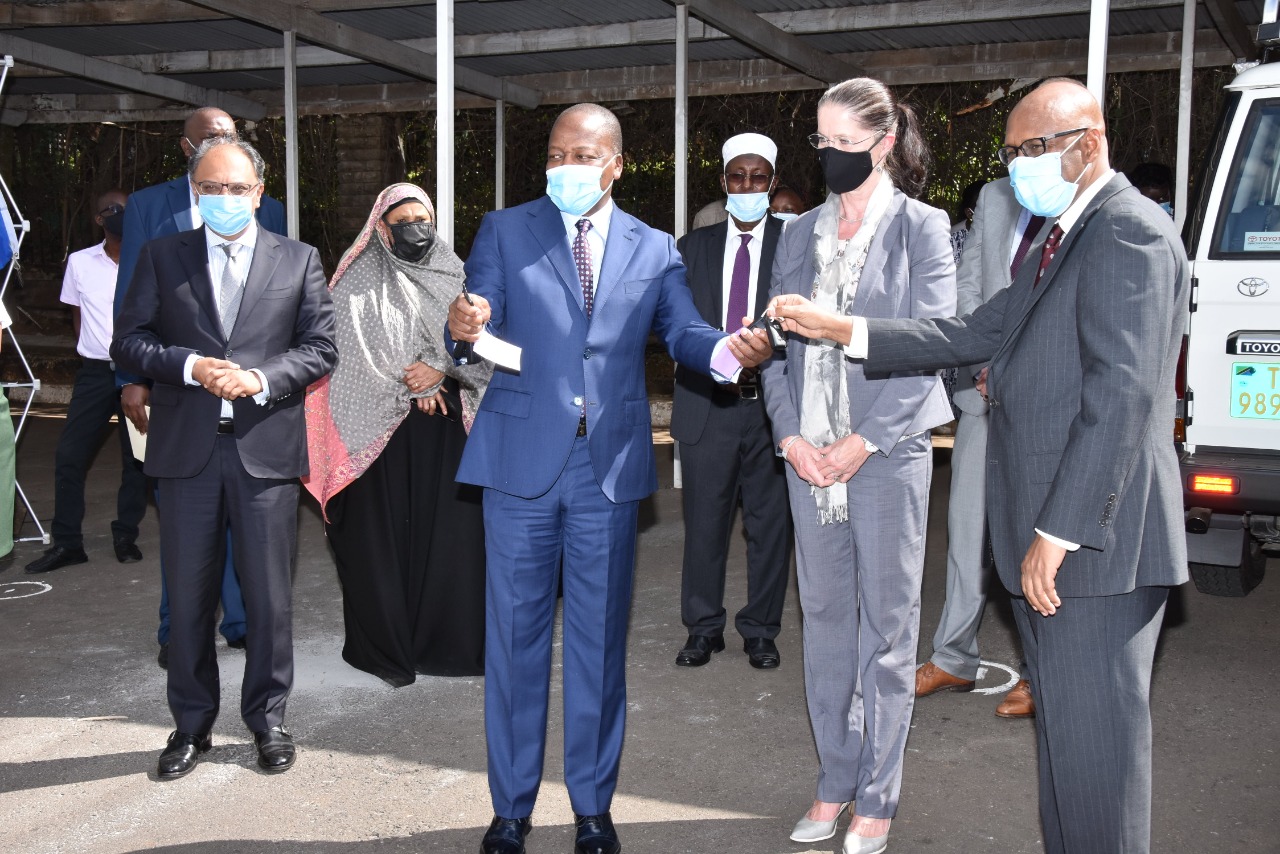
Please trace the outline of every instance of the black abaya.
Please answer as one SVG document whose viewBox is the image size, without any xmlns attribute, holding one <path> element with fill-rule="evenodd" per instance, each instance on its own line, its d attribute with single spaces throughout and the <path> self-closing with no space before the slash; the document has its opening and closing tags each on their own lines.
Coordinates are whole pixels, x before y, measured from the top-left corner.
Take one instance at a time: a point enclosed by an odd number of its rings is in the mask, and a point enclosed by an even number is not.
<svg viewBox="0 0 1280 854">
<path fill-rule="evenodd" d="M 414 682 L 416 673 L 445 677 L 483 674 L 485 606 L 485 550 L 480 488 L 454 482 L 467 435 L 457 414 L 455 393 L 449 395 L 450 417 L 423 414 L 414 406 L 370 468 L 329 501 L 327 530 L 343 589 L 346 640 L 342 657 L 353 666 L 371 673 L 398 687 Z"/>
</svg>

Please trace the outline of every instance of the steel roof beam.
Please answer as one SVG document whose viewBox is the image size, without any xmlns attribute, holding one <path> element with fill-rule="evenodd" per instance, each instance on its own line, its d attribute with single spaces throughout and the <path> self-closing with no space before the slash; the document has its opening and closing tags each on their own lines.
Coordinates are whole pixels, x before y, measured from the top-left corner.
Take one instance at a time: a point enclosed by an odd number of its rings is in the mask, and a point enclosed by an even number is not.
<svg viewBox="0 0 1280 854">
<path fill-rule="evenodd" d="M 152 95 L 195 106 L 217 106 L 236 116 L 254 120 L 262 119 L 266 114 L 266 109 L 261 103 L 242 96 L 197 86 L 157 75 L 147 74 L 110 62 L 37 43 L 0 32 L 0 54 L 10 54 L 18 61 L 99 82 L 125 90 Z"/>
<path fill-rule="evenodd" d="M 431 82 L 436 82 L 435 56 L 343 24 L 284 0 L 263 3 L 259 0 L 187 0 L 192 3 L 280 31 L 294 30 L 301 39 Z M 533 89 L 484 74 L 458 65 L 455 69 L 455 84 L 460 89 L 493 100 L 503 100 L 528 108 L 536 107 L 541 101 L 541 95 Z"/>
</svg>

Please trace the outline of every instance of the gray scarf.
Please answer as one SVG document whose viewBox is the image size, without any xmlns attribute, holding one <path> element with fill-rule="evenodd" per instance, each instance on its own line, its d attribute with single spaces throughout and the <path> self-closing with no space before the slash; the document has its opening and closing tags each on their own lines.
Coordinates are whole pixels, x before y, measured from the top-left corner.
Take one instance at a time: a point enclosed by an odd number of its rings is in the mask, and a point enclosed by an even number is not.
<svg viewBox="0 0 1280 854">
<path fill-rule="evenodd" d="M 881 173 L 866 208 L 860 228 L 853 237 L 843 241 L 838 238 L 841 208 L 839 195 L 830 194 L 819 212 L 812 242 L 815 276 L 810 297 L 817 307 L 836 314 L 850 315 L 870 245 L 894 192 L 894 186 L 887 173 Z M 806 347 L 800 434 L 813 446 L 820 448 L 851 435 L 849 399 L 844 349 L 833 341 L 825 339 L 809 339 Z M 818 509 L 818 524 L 848 521 L 847 484 L 837 481 L 828 487 L 810 486 Z"/>
</svg>

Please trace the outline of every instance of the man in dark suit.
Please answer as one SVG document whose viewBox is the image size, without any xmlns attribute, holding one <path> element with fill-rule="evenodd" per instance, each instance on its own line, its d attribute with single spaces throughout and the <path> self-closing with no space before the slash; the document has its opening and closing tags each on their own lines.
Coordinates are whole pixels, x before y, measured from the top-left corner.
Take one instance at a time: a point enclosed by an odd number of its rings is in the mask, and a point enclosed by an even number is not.
<svg viewBox="0 0 1280 854">
<path fill-rule="evenodd" d="M 333 309 L 316 249 L 260 229 L 253 217 L 262 192 L 263 163 L 253 146 L 236 138 L 220 137 L 202 143 L 190 160 L 191 183 L 197 190 L 204 227 L 151 241 L 143 250 L 118 321 L 111 354 L 121 368 L 153 379 L 152 418 L 145 468 L 159 482 L 162 563 L 169 584 L 171 613 L 168 698 L 177 726 L 159 760 L 158 777 L 169 780 L 187 774 L 211 745 L 210 733 L 219 708 L 219 677 L 212 633 L 229 526 L 247 608 L 248 640 L 241 706 L 242 718 L 254 735 L 260 767 L 269 772 L 286 771 L 295 761 L 293 741 L 282 725 L 292 679 L 291 570 L 296 551 L 298 478 L 308 472 L 303 391 L 336 364 Z"/>
<path fill-rule="evenodd" d="M 522 854 L 542 773 L 557 585 L 563 577 L 564 722 L 564 777 L 575 814 L 577 854 L 616 854 L 621 848 L 608 812 L 618 776 L 625 717 L 625 648 L 634 564 L 638 502 L 657 488 L 643 356 L 652 330 L 678 362 L 734 380 L 741 365 L 755 366 L 772 352 L 763 332 L 724 336 L 698 318 L 673 239 L 616 208 L 610 199 L 613 182 L 622 175 L 622 131 L 614 114 L 595 104 L 580 104 L 563 111 L 551 131 L 547 152 L 547 197 L 484 216 L 465 268 L 469 299 L 460 294 L 450 308 L 449 332 L 455 341 L 476 341 L 483 330 L 522 350 L 519 370 L 495 371 L 468 438 L 457 480 L 484 487 L 487 563 L 485 702 L 489 784 L 496 814 L 480 846 L 483 854 Z"/>
<path fill-rule="evenodd" d="M 965 317 L 929 320 L 884 320 L 823 316 L 798 296 L 775 308 L 788 328 L 848 342 L 846 356 L 864 357 L 867 370 L 881 372 L 979 364 L 990 360 L 985 390 L 990 407 L 987 478 L 987 515 L 998 573 L 1011 594 L 1034 696 L 1039 750 L 1040 809 L 1046 849 L 1053 854 L 1141 854 L 1150 850 L 1151 766 L 1150 682 L 1155 648 L 1170 587 L 1188 579 L 1180 478 L 1170 430 L 1174 419 L 1173 382 L 1191 285 L 1185 252 L 1173 222 L 1110 167 L 1102 110 L 1087 89 L 1072 79 L 1053 79 L 1034 90 L 1011 111 L 1001 152 L 1019 202 L 1034 214 L 1058 219 L 1039 256 L 1022 265 L 1011 286 Z"/>
<path fill-rule="evenodd" d="M 678 364 L 670 432 L 679 445 L 685 537 L 681 599 L 682 620 L 690 635 L 675 664 L 688 667 L 705 666 L 713 652 L 723 651 L 726 614 L 723 604 L 727 558 L 735 511 L 741 497 L 747 545 L 747 603 L 734 618 L 751 666 L 761 669 L 777 668 L 781 661 L 774 639 L 779 633 L 786 590 L 792 535 L 784 462 L 776 455 L 758 377 L 752 370 L 727 387 L 697 371 Z M 706 323 L 721 329 L 735 329 L 743 315 L 758 317 L 767 303 L 774 254 L 783 221 L 768 215 L 777 147 L 766 135 L 744 132 L 727 140 L 722 149 L 724 168 L 720 183 L 726 195 L 730 220 L 692 231 L 678 242 L 696 307 Z"/>
<path fill-rule="evenodd" d="M 130 195 L 126 206 L 113 309 L 118 317 L 143 246 L 152 239 L 197 228 L 202 225 L 197 198 L 186 173 L 173 180 L 139 190 Z M 235 124 L 230 115 L 216 107 L 201 107 L 186 119 L 178 144 L 187 160 L 206 139 L 236 136 Z M 236 571 L 229 550 L 222 582 L 223 617 L 219 629 L 231 647 L 244 648 L 245 610 Z M 122 413 L 143 433 L 147 432 L 147 407 L 151 387 L 147 378 L 118 370 L 116 379 L 121 388 L 120 396 Z M 285 235 L 285 214 L 281 203 L 263 194 L 255 215 L 260 226 L 279 235 Z M 167 667 L 169 624 L 168 595 L 162 577 L 160 620 L 157 635 L 160 651 L 158 658 L 161 667 Z"/>
</svg>

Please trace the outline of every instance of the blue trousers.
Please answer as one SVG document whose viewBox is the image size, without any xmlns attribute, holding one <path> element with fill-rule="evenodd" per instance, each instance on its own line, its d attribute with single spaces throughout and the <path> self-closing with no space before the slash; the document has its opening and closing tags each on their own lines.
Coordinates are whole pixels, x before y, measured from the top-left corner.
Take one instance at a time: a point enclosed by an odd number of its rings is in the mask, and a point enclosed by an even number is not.
<svg viewBox="0 0 1280 854">
<path fill-rule="evenodd" d="M 617 781 L 625 723 L 625 657 L 635 552 L 638 501 L 615 504 L 604 495 L 593 474 L 586 438 L 578 438 L 559 479 L 545 495 L 527 500 L 487 488 L 484 495 L 487 560 L 485 713 L 489 786 L 496 815 L 518 819 L 531 815 L 542 775 L 552 658 L 552 633 L 563 557 L 563 676 L 565 780 L 573 810 L 586 816 L 608 812 Z"/>
</svg>

